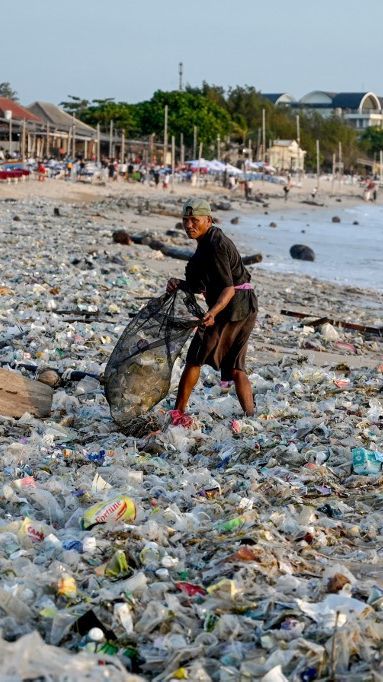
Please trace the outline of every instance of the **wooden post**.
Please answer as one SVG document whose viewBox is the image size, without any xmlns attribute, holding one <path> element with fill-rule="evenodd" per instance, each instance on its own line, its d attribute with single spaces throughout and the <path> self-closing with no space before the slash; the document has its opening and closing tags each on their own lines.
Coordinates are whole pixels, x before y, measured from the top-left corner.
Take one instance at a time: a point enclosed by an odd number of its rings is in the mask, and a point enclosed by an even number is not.
<svg viewBox="0 0 383 682">
<path fill-rule="evenodd" d="M 332 194 L 334 194 L 335 178 L 336 156 L 335 152 L 334 154 L 333 152 L 332 159 Z"/>
<path fill-rule="evenodd" d="M 199 186 L 200 182 L 200 174 L 201 162 L 203 146 L 203 145 L 202 141 L 199 146 L 198 163 L 198 168 L 197 183 Z"/>
<path fill-rule="evenodd" d="M 97 123 L 96 130 L 97 130 L 96 147 L 96 156 L 97 164 L 101 163 L 100 162 L 100 125 L 101 124 Z"/>
<path fill-rule="evenodd" d="M 47 121 L 46 128 L 46 156 L 48 160 L 49 158 L 49 124 Z"/>
<path fill-rule="evenodd" d="M 319 188 L 320 178 L 320 143 L 319 139 L 317 140 L 316 141 L 316 154 L 317 174 L 317 188 Z"/>
<path fill-rule="evenodd" d="M 181 166 L 183 166 L 185 161 L 184 156 L 184 136 L 182 132 L 180 135 L 180 162 Z"/>
<path fill-rule="evenodd" d="M 166 166 L 167 164 L 168 139 L 168 106 L 166 103 L 164 110 L 164 138 L 163 159 L 163 165 Z"/>
<path fill-rule="evenodd" d="M 22 130 L 22 137 L 21 152 L 22 160 L 24 161 L 26 157 L 26 121 L 27 120 L 23 119 Z"/>
<path fill-rule="evenodd" d="M 76 157 L 76 139 L 75 124 L 73 121 L 72 132 L 72 153 L 73 161 Z M 74 117 L 73 118 L 74 120 Z"/>
<path fill-rule="evenodd" d="M 338 171 L 339 189 L 339 193 L 341 190 L 341 185 L 343 174 L 343 167 L 342 148 L 342 144 L 339 140 L 338 146 L 338 150 L 339 164 Z"/>
<path fill-rule="evenodd" d="M 109 159 L 111 160 L 113 157 L 113 120 L 110 121 L 109 140 Z"/>
<path fill-rule="evenodd" d="M 262 159 L 265 164 L 266 158 L 266 111 L 264 108 L 262 111 Z"/>
<path fill-rule="evenodd" d="M 172 189 L 174 188 L 175 164 L 175 137 L 176 136 L 172 135 L 171 142 L 171 155 L 172 175 L 172 180 L 171 178 L 172 185 Z"/>
<path fill-rule="evenodd" d="M 121 142 L 120 159 L 121 163 L 124 163 L 125 155 L 125 133 L 126 132 L 122 131 L 121 138 Z"/>
<path fill-rule="evenodd" d="M 301 142 L 300 137 L 300 118 L 298 113 L 296 116 L 297 137 L 298 150 L 297 151 L 297 163 L 298 179 L 300 183 L 301 172 L 300 163 L 300 146 Z"/>
<path fill-rule="evenodd" d="M 197 159 L 196 158 L 197 150 L 197 139 L 198 129 L 196 125 L 194 125 L 193 132 L 193 160 Z"/>
</svg>

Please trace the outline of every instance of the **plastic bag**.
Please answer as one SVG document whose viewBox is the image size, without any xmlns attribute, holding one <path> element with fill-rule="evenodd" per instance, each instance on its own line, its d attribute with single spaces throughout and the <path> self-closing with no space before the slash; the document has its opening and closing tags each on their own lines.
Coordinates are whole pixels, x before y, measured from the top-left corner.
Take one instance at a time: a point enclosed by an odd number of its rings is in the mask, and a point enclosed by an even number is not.
<svg viewBox="0 0 383 682">
<path fill-rule="evenodd" d="M 105 392 L 113 419 L 121 426 L 125 426 L 134 418 L 146 412 L 166 396 L 170 386 L 172 368 L 192 330 L 198 323 L 198 319 L 185 319 L 184 315 L 187 311 L 196 318 L 201 318 L 203 313 L 193 294 L 179 290 L 170 295 L 166 294 L 158 298 L 153 298 L 139 312 L 125 329 L 112 353 L 105 370 Z"/>
<path fill-rule="evenodd" d="M 1 679 L 10 679 L 17 680 L 41 678 L 55 682 L 100 682 L 106 680 L 110 682 L 139 682 L 143 678 L 128 674 L 118 659 L 103 654 L 101 659 L 109 665 L 99 665 L 100 657 L 83 652 L 75 656 L 64 649 L 60 649 L 46 644 L 35 630 L 33 633 L 26 635 L 15 642 L 7 642 L 0 639 L 0 659 Z"/>
</svg>

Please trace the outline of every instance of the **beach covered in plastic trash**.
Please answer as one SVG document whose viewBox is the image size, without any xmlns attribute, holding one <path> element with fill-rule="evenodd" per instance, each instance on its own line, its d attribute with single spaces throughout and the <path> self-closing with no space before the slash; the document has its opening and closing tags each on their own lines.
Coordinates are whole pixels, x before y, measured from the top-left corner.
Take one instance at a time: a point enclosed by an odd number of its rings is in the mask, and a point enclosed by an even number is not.
<svg viewBox="0 0 383 682">
<path fill-rule="evenodd" d="M 167 413 L 172 406 L 182 361 L 176 362 L 170 395 L 154 409 L 146 429 L 134 438 L 121 433 L 111 418 L 99 377 L 124 327 L 148 297 L 162 294 L 168 275 L 180 275 L 185 265 L 144 244 L 113 244 L 112 233 L 121 227 L 133 235 L 157 228 L 161 239 L 178 248 L 191 248 L 182 235 L 165 236 L 178 219 L 154 214 L 132 199 L 129 205 L 116 199 L 85 205 L 57 204 L 42 199 L 0 203 L 1 261 L 1 365 L 32 379 L 45 367 L 56 368 L 51 414 L 43 419 L 27 413 L 18 419 L 0 416 L 0 677 L 4 679 L 65 679 L 82 680 L 262 680 L 269 682 L 330 679 L 360 681 L 383 679 L 383 519 L 382 515 L 383 407 L 382 400 L 383 364 L 381 336 L 316 320 L 325 318 L 378 328 L 383 323 L 381 294 L 250 268 L 260 304 L 259 319 L 249 347 L 248 368 L 257 403 L 255 418 L 243 418 L 232 389 L 220 389 L 219 375 L 206 366 L 190 402 L 191 429 L 170 425 Z M 281 310 L 308 314 L 304 318 L 281 314 Z M 73 371 L 88 373 L 79 381 L 73 381 Z"/>
</svg>

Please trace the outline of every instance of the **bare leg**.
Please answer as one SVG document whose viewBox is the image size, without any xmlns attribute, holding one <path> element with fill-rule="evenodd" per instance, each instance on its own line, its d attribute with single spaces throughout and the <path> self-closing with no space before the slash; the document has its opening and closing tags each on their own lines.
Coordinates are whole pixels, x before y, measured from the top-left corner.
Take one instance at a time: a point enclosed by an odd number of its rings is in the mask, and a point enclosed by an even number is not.
<svg viewBox="0 0 383 682">
<path fill-rule="evenodd" d="M 241 370 L 234 369 L 232 373 L 232 377 L 234 381 L 236 393 L 241 406 L 246 416 L 254 416 L 254 401 L 251 383 L 250 382 L 245 372 Z"/>
<path fill-rule="evenodd" d="M 183 412 L 185 411 L 189 398 L 195 386 L 198 381 L 200 374 L 200 366 L 196 365 L 186 365 L 181 376 L 175 405 L 175 409 L 177 409 Z"/>
</svg>

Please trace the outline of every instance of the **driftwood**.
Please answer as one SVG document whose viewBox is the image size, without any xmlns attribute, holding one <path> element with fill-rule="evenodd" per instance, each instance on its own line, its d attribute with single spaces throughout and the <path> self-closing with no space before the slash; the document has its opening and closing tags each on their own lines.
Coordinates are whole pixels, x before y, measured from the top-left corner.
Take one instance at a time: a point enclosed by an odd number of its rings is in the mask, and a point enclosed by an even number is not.
<svg viewBox="0 0 383 682">
<path fill-rule="evenodd" d="M 316 318 L 312 321 L 309 322 L 310 326 L 316 327 L 326 323 L 332 324 L 333 326 L 358 331 L 365 334 L 369 334 L 381 337 L 383 337 L 383 327 L 375 327 L 367 325 L 363 325 L 358 323 L 353 323 L 332 319 L 326 316 L 327 317 Z M 306 313 L 286 310 L 282 310 L 279 312 L 283 315 L 302 319 L 306 319 L 312 317 L 316 317 L 311 313 Z"/>
<path fill-rule="evenodd" d="M 303 200 L 299 203 L 307 204 L 305 205 L 310 205 L 320 207 L 324 207 L 324 205 L 326 204 L 322 203 L 312 200 Z"/>
<path fill-rule="evenodd" d="M 70 382 L 76 382 L 80 381 L 86 377 L 90 377 L 101 381 L 102 377 L 96 374 L 77 370 L 70 370 L 65 371 L 65 378 L 62 379 L 64 372 L 56 368 L 49 367 L 41 369 L 37 365 L 17 362 L 4 362 L 0 361 L 0 364 L 2 364 L 13 369 L 24 369 L 30 372 L 38 375 L 38 381 L 40 381 L 40 374 L 48 370 L 56 373 L 63 382 L 63 383 Z M 17 376 L 13 371 L 11 376 Z M 0 370 L 0 372 L 5 370 Z"/>
<path fill-rule="evenodd" d="M 155 250 L 160 251 L 166 256 L 177 259 L 188 261 L 193 255 L 194 251 L 176 246 L 169 245 L 156 238 L 151 237 L 148 233 L 144 235 L 132 235 L 130 236 L 133 243 L 137 244 L 146 245 Z M 242 257 L 244 264 L 248 264 L 257 263 L 262 261 L 262 254 L 254 254 L 252 255 Z"/>
<path fill-rule="evenodd" d="M 18 418 L 27 412 L 40 418 L 50 416 L 53 392 L 51 387 L 37 381 L 33 381 L 16 372 L 0 369 L 0 415 Z"/>
</svg>

